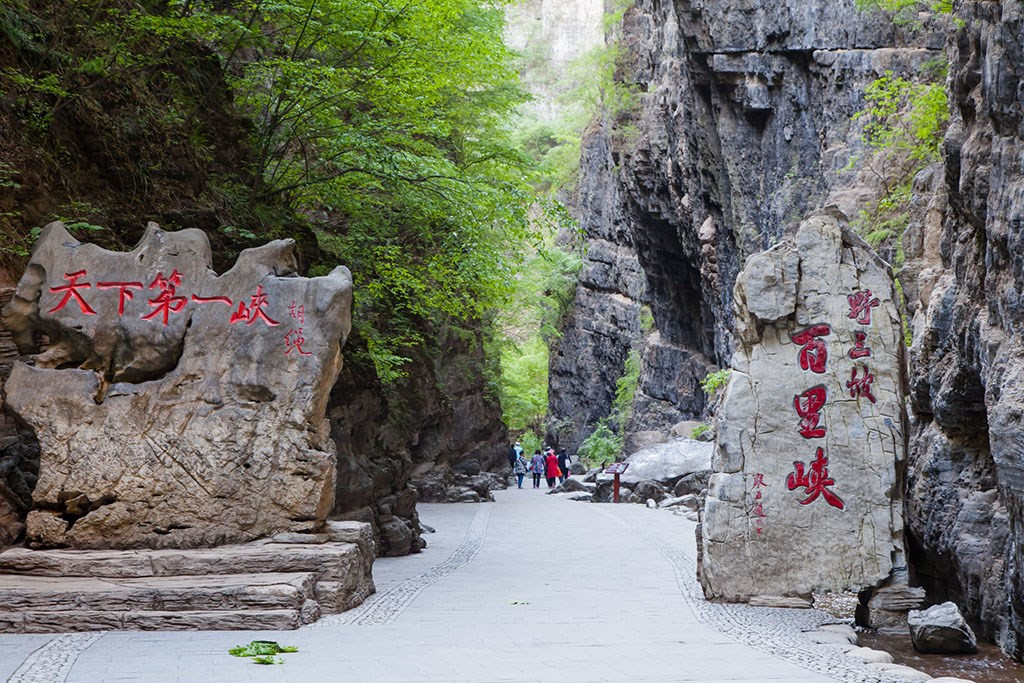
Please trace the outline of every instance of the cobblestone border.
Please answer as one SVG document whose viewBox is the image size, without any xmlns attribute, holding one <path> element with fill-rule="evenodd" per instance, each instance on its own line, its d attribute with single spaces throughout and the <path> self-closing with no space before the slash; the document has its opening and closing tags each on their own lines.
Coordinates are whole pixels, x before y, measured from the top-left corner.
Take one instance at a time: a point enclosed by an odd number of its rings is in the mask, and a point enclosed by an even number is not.
<svg viewBox="0 0 1024 683">
<path fill-rule="evenodd" d="M 74 633 L 57 636 L 33 652 L 8 679 L 8 683 L 61 683 L 65 681 L 80 654 L 107 633 L 106 631 Z"/>
<path fill-rule="evenodd" d="M 360 606 L 342 614 L 325 617 L 310 626 L 319 627 L 345 625 L 384 625 L 393 623 L 425 589 L 464 566 L 474 559 L 483 545 L 491 509 L 491 505 L 481 504 L 478 509 L 462 542 L 446 560 L 424 572 L 366 600 Z"/>
<path fill-rule="evenodd" d="M 865 663 L 850 658 L 838 647 L 812 642 L 804 633 L 831 623 L 839 623 L 832 615 L 817 609 L 769 608 L 733 603 L 719 603 L 707 601 L 696 577 L 696 561 L 683 551 L 682 547 L 652 533 L 646 528 L 631 523 L 599 505 L 601 513 L 629 528 L 638 538 L 658 551 L 672 565 L 681 595 L 700 622 L 753 648 L 791 662 L 801 667 L 849 683 L 907 683 L 907 679 L 886 675 L 881 671 L 871 671 Z"/>
</svg>

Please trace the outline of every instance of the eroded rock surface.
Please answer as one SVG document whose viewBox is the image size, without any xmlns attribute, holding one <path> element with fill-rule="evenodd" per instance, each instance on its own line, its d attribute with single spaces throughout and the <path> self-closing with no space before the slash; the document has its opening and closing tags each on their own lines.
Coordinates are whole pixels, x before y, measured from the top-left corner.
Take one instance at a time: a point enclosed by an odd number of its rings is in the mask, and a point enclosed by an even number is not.
<svg viewBox="0 0 1024 683">
<path fill-rule="evenodd" d="M 907 529 L 911 563 L 931 602 L 956 602 L 980 639 L 993 641 L 1019 660 L 1024 654 L 1024 435 L 1024 298 L 1024 95 L 1019 74 L 1024 73 L 1024 6 L 1019 2 L 992 3 L 966 0 L 955 7 L 965 26 L 949 37 L 951 116 L 940 167 L 918 176 L 915 186 L 920 217 L 903 236 L 910 277 L 918 282 L 907 305 L 914 313 L 910 368 L 913 423 L 908 458 Z"/>
<path fill-rule="evenodd" d="M 852 117 L 862 107 L 864 86 L 889 72 L 912 80 L 918 78 L 924 63 L 942 56 L 943 33 L 898 31 L 884 15 L 857 11 L 854 0 L 786 0 L 770 3 L 636 1 L 626 14 L 619 43 L 623 65 L 617 76 L 638 93 L 638 106 L 615 121 L 610 116 L 589 131 L 584 141 L 576 212 L 588 244 L 572 313 L 551 356 L 550 403 L 554 437 L 572 452 L 610 410 L 618 377 L 631 347 L 641 348 L 642 365 L 627 442 L 636 431 L 666 431 L 676 422 L 700 417 L 706 402 L 699 384 L 708 371 L 727 364 L 733 351 L 732 286 L 746 259 L 792 233 L 802 216 L 831 203 L 853 217 L 881 195 L 880 177 L 863 163 L 871 156 L 860 139 L 865 120 Z M 645 329 L 645 306 L 653 316 L 653 330 Z"/>
<path fill-rule="evenodd" d="M 5 387 L 7 407 L 35 430 L 41 449 L 40 474 L 28 520 L 28 541 L 37 545 L 81 548 L 194 547 L 250 540 L 280 531 L 308 530 L 322 525 L 334 502 L 335 452 L 325 415 L 328 395 L 342 365 L 340 349 L 350 329 L 351 274 L 341 266 L 325 277 L 309 279 L 296 276 L 292 242 L 280 241 L 243 252 L 233 268 L 220 276 L 213 271 L 209 245 L 202 231 L 163 232 L 152 223 L 133 252 L 116 253 L 76 241 L 58 222 L 45 228 L 12 302 L 5 310 L 5 322 L 23 352 L 35 351 L 38 335 L 46 335 L 50 348 L 34 357 L 34 365 L 16 363 Z"/>
<path fill-rule="evenodd" d="M 702 529 L 703 562 L 702 583 L 707 597 L 743 601 L 759 596 L 797 596 L 826 591 L 857 590 L 877 585 L 903 566 L 901 485 L 905 444 L 901 371 L 902 337 L 891 271 L 841 219 L 829 214 L 818 214 L 803 222 L 794 238 L 750 259 L 738 278 L 735 292 L 738 348 L 733 360 L 733 372 L 719 416 L 719 428 Z"/>
</svg>

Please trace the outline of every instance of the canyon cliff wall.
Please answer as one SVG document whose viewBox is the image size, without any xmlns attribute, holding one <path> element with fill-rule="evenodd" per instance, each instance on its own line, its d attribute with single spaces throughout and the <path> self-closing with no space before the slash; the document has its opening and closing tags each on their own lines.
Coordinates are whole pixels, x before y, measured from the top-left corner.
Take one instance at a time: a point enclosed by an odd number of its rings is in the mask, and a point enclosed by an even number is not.
<svg viewBox="0 0 1024 683">
<path fill-rule="evenodd" d="M 910 439 L 906 519 L 911 565 L 931 601 L 955 600 L 980 637 L 994 641 L 1019 660 L 1024 652 L 1024 424 L 1024 302 L 1024 93 L 1020 76 L 1024 71 L 1024 2 L 962 2 L 954 9 L 965 25 L 951 35 L 949 48 L 951 123 L 944 145 L 944 164 L 918 175 L 915 191 L 921 219 L 907 231 L 904 241 L 909 274 L 916 280 L 915 296 L 908 297 L 908 307 L 914 313 L 910 395 L 914 419 Z"/>
<path fill-rule="evenodd" d="M 587 236 L 587 251 L 573 310 L 551 359 L 551 425 L 559 443 L 573 450 L 610 410 L 617 379 L 632 346 L 641 353 L 642 369 L 626 439 L 627 451 L 646 433 L 663 432 L 678 420 L 699 418 L 706 402 L 698 382 L 712 369 L 726 364 L 732 352 L 733 283 L 746 257 L 767 248 L 792 232 L 810 210 L 833 203 L 851 218 L 880 194 L 878 182 L 865 164 L 860 125 L 851 118 L 863 105 L 863 87 L 888 71 L 914 78 L 924 63 L 942 54 L 943 35 L 927 32 L 913 40 L 903 37 L 886 17 L 857 12 L 853 0 L 814 2 L 791 0 L 770 5 L 743 2 L 639 0 L 626 14 L 620 38 L 624 61 L 616 78 L 639 95 L 638 106 L 616 118 L 596 122 L 585 141 L 575 211 Z M 654 329 L 644 330 L 644 306 L 653 313 Z"/>
<path fill-rule="evenodd" d="M 906 261 L 899 273 L 913 330 L 909 369 L 910 423 L 905 517 L 908 550 L 914 581 L 926 588 L 931 601 L 955 600 L 978 633 L 1019 659 L 1024 651 L 1024 429 L 1024 306 L 1024 88 L 1024 2 L 955 2 L 956 23 L 939 21 L 916 37 L 882 17 L 859 13 L 852 2 L 781 2 L 776 4 L 641 0 L 626 15 L 621 38 L 627 60 L 617 77 L 643 94 L 638 109 L 594 124 L 585 144 L 576 211 L 587 233 L 588 251 L 572 314 L 552 359 L 551 410 L 562 444 L 574 448 L 609 410 L 629 348 L 639 348 L 644 360 L 628 436 L 701 414 L 704 399 L 696 383 L 708 367 L 725 364 L 733 350 L 733 284 L 747 257 L 789 235 L 808 210 L 833 204 L 852 219 L 880 195 L 854 114 L 864 106 L 863 87 L 888 71 L 911 79 L 934 57 L 948 57 L 951 119 L 941 161 L 916 176 L 909 224 L 902 240 Z M 645 305 L 653 311 L 654 329 L 646 333 L 641 322 Z"/>
</svg>

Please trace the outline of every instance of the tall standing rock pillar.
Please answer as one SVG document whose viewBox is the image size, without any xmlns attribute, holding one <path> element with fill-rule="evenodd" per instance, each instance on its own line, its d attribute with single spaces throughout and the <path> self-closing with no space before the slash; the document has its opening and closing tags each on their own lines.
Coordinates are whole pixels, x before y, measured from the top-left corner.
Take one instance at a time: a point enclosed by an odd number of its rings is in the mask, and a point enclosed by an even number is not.
<svg viewBox="0 0 1024 683">
<path fill-rule="evenodd" d="M 795 237 L 750 258 L 738 278 L 735 291 L 738 348 L 732 360 L 733 372 L 719 416 L 719 429 L 702 530 L 703 561 L 701 579 L 706 597 L 744 602 L 759 596 L 807 596 L 814 592 L 864 589 L 879 584 L 903 567 L 901 479 L 905 454 L 904 391 L 901 372 L 903 343 L 891 269 L 841 219 L 825 214 L 812 216 L 802 223 Z"/>
</svg>

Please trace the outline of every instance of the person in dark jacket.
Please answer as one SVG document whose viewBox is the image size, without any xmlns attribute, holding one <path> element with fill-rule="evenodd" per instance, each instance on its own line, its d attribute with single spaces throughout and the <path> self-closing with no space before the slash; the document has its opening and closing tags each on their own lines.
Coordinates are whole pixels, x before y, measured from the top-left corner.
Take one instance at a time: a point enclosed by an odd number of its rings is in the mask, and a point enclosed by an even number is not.
<svg viewBox="0 0 1024 683">
<path fill-rule="evenodd" d="M 558 466 L 561 471 L 560 483 L 564 483 L 570 475 L 571 458 L 564 447 L 559 451 L 558 458 Z"/>
</svg>

